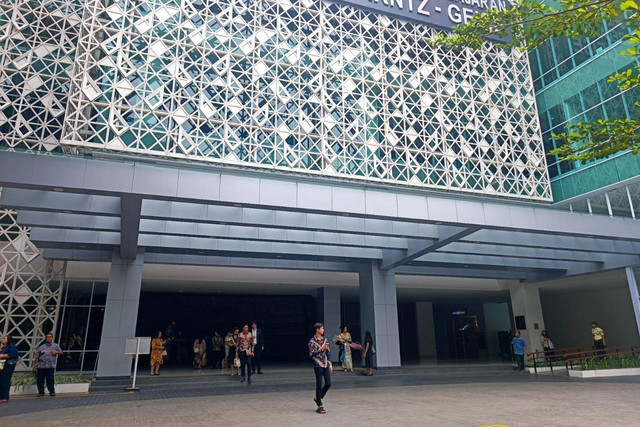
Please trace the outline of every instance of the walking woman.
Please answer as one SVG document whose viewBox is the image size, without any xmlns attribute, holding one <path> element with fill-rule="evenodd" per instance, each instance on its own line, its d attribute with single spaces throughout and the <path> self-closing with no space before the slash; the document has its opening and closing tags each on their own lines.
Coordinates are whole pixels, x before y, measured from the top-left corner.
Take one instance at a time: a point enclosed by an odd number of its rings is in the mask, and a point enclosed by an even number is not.
<svg viewBox="0 0 640 427">
<path fill-rule="evenodd" d="M 333 371 L 333 367 L 331 361 L 331 354 L 328 340 L 324 335 L 325 329 L 323 323 L 316 323 L 314 326 L 315 334 L 310 340 L 308 345 L 309 349 L 309 354 L 314 362 L 314 368 L 316 383 L 316 392 L 314 400 L 317 406 L 316 412 L 320 414 L 325 414 L 326 410 L 324 408 L 322 400 L 331 386 L 331 379 L 330 375 Z M 322 383 L 324 378 L 324 387 Z"/>
<path fill-rule="evenodd" d="M 153 340 L 151 344 L 151 376 L 159 375 L 159 368 L 163 363 L 163 353 L 165 350 L 164 343 L 161 331 L 157 331 Z"/>
<path fill-rule="evenodd" d="M 244 324 L 241 334 L 240 332 L 237 339 L 237 353 L 241 362 L 241 376 L 242 374 L 241 382 L 245 382 L 245 373 L 246 371 L 248 384 L 251 384 L 252 366 L 254 351 L 254 342 L 253 335 L 249 332 L 249 328 L 248 324 Z"/>
<path fill-rule="evenodd" d="M 194 342 L 193 346 L 194 358 L 193 363 L 194 369 L 202 369 L 203 365 L 203 358 L 206 357 L 206 344 L 205 340 L 198 336 Z"/>
<path fill-rule="evenodd" d="M 372 355 L 373 351 L 373 342 L 371 332 L 367 330 L 365 333 L 363 356 L 365 361 L 365 366 L 367 370 L 365 375 L 372 376 L 373 359 Z"/>
<path fill-rule="evenodd" d="M 233 376 L 235 370 L 238 376 L 240 375 L 240 365 L 235 361 L 240 359 L 237 353 L 237 347 L 239 332 L 239 328 L 235 327 L 231 343 L 229 350 L 229 357 L 231 358 L 230 362 L 231 370 L 231 376 Z"/>
<path fill-rule="evenodd" d="M 11 380 L 17 362 L 19 357 L 17 347 L 14 343 L 13 339 L 9 336 L 4 336 L 1 341 L 0 362 L 2 366 L 2 370 L 0 370 L 0 403 L 7 403 L 9 399 Z"/>
<path fill-rule="evenodd" d="M 222 362 L 222 369 L 224 369 L 231 365 L 233 362 L 232 357 L 233 359 L 233 355 L 231 355 L 231 360 L 230 358 L 230 349 L 233 343 L 233 335 L 232 331 L 228 331 L 224 339 L 224 358 Z"/>
<path fill-rule="evenodd" d="M 341 328 L 342 332 L 338 338 L 339 342 L 343 347 L 343 357 L 342 366 L 344 371 L 354 372 L 353 367 L 351 347 L 352 338 L 350 334 L 346 325 Z"/>
</svg>

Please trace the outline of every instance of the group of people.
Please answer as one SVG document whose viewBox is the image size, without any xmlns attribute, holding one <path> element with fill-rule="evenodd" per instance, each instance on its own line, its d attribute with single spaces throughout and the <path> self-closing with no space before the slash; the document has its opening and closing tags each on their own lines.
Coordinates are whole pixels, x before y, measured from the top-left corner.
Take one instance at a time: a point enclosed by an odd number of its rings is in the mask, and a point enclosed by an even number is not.
<svg viewBox="0 0 640 427">
<path fill-rule="evenodd" d="M 367 370 L 365 375 L 371 376 L 373 367 L 372 356 L 374 352 L 372 336 L 369 330 L 365 332 L 365 337 L 363 345 L 353 341 L 346 325 L 342 325 L 340 329 L 341 333 L 333 338 L 334 343 L 339 346 L 339 359 L 345 372 L 354 372 L 353 366 L 352 349 L 355 349 L 363 352 L 363 359 Z"/>
<path fill-rule="evenodd" d="M 516 361 L 517 365 L 516 369 L 519 371 L 524 371 L 524 355 L 529 356 L 531 353 L 527 351 L 526 342 L 521 336 L 520 331 L 516 331 L 515 336 L 512 340 L 512 348 Z M 606 353 L 605 349 L 606 345 L 605 333 L 603 329 L 599 327 L 597 322 L 591 322 L 592 347 L 596 355 L 602 356 Z M 555 346 L 551 339 L 547 330 L 543 330 L 540 337 L 540 343 L 543 349 L 545 357 L 549 360 L 555 356 Z"/>
<path fill-rule="evenodd" d="M 264 349 L 264 341 L 262 330 L 258 328 L 257 321 L 243 325 L 242 330 L 236 327 L 233 331 L 228 331 L 224 339 L 216 330 L 210 340 L 211 349 L 208 353 L 207 339 L 200 337 L 196 338 L 193 344 L 193 367 L 197 369 L 204 369 L 211 360 L 210 368 L 230 369 L 230 376 L 238 375 L 242 377 L 242 382 L 247 381 L 251 384 L 251 375 L 257 373 L 262 375 L 262 353 Z M 175 322 L 172 322 L 164 337 L 162 331 L 157 331 L 152 341 L 151 348 L 151 376 L 159 375 L 159 369 L 169 355 L 175 343 L 175 339 L 181 335 L 177 329 Z"/>
<path fill-rule="evenodd" d="M 63 354 L 59 345 L 53 342 L 53 333 L 48 333 L 45 337 L 45 342 L 36 350 L 35 358 L 32 369 L 36 376 L 37 380 L 38 397 L 43 397 L 45 390 L 45 383 L 50 396 L 55 396 L 55 377 L 54 375 L 57 362 L 57 357 Z M 11 385 L 11 380 L 17 363 L 19 359 L 18 349 L 12 338 L 6 335 L 1 339 L 0 350 L 0 403 L 8 403 Z"/>
</svg>

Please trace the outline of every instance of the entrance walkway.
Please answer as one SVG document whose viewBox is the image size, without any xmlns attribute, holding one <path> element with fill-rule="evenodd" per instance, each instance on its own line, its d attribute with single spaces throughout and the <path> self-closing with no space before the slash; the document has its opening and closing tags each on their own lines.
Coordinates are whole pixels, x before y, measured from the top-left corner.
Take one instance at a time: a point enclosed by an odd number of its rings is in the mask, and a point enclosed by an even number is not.
<svg viewBox="0 0 640 427">
<path fill-rule="evenodd" d="M 375 372 L 372 378 L 338 371 L 332 376 L 333 386 L 325 403 L 329 412 L 321 422 L 339 422 L 339 414 L 347 416 L 352 425 L 388 425 L 394 422 L 420 421 L 422 425 L 463 425 L 476 426 L 484 424 L 523 425 L 625 425 L 640 416 L 635 400 L 640 378 L 625 378 L 591 381 L 570 379 L 563 375 L 534 375 L 513 371 L 510 366 L 490 365 L 459 367 L 414 367 Z M 143 390 L 135 394 L 124 393 L 122 386 L 126 383 L 103 382 L 93 394 L 51 398 L 17 397 L 0 408 L 2 419 L 15 425 L 32 425 L 43 420 L 52 425 L 84 425 L 89 418 L 93 425 L 221 425 L 238 425 L 238 412 L 244 406 L 249 409 L 243 416 L 243 424 L 278 425 L 306 425 L 317 420 L 312 401 L 314 386 L 312 370 L 308 367 L 273 367 L 265 368 L 265 375 L 256 375 L 253 384 L 240 383 L 239 378 L 222 375 L 217 371 L 165 370 L 157 377 L 141 376 L 139 384 Z M 542 422 L 541 416 L 547 416 L 549 422 Z"/>
</svg>

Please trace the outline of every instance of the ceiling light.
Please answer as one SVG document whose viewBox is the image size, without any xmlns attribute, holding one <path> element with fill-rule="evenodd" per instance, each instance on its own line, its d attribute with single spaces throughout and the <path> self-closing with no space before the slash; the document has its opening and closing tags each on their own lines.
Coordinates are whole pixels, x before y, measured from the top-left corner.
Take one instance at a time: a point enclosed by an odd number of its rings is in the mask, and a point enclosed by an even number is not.
<svg viewBox="0 0 640 427">
<path fill-rule="evenodd" d="M 59 187 L 55 187 L 54 186 L 53 191 L 58 192 L 64 192 L 64 189 Z"/>
</svg>

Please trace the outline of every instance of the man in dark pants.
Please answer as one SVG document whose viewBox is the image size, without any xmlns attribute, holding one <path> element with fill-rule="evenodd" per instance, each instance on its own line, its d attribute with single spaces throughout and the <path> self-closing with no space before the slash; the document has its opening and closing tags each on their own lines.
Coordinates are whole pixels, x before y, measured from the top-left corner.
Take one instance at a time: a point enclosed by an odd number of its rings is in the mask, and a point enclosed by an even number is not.
<svg viewBox="0 0 640 427">
<path fill-rule="evenodd" d="M 253 366 L 252 371 L 255 375 L 257 369 L 257 374 L 263 374 L 261 367 L 261 353 L 264 349 L 264 344 L 262 331 L 257 326 L 257 321 L 252 321 L 252 328 L 251 332 L 254 340 L 254 349 Z"/>
<path fill-rule="evenodd" d="M 316 381 L 316 394 L 314 400 L 317 406 L 317 413 L 322 414 L 326 414 L 322 401 L 331 385 L 331 379 L 330 375 L 333 371 L 329 343 L 328 339 L 324 337 L 324 325 L 321 323 L 314 324 L 315 334 L 309 341 L 309 354 L 314 362 L 314 369 Z M 324 386 L 321 385 L 324 378 Z"/>
<path fill-rule="evenodd" d="M 602 356 L 606 354 L 605 347 L 606 349 L 606 343 L 605 334 L 602 328 L 600 328 L 597 322 L 592 322 L 591 326 L 592 328 L 592 340 L 593 348 L 596 352 L 597 355 Z"/>
<path fill-rule="evenodd" d="M 512 341 L 513 352 L 516 358 L 517 364 L 517 371 L 524 371 L 524 358 L 525 352 L 528 356 L 531 353 L 527 352 L 525 340 L 521 338 L 520 331 L 516 331 L 515 336 Z"/>
<path fill-rule="evenodd" d="M 37 369 L 37 379 L 38 397 L 44 396 L 44 384 L 46 379 L 47 386 L 50 396 L 55 396 L 54 374 L 58 355 L 62 355 L 63 353 L 59 345 L 53 342 L 53 335 L 49 332 L 46 336 L 46 342 L 40 346 L 36 353 L 36 358 L 33 367 L 34 373 Z"/>
</svg>

